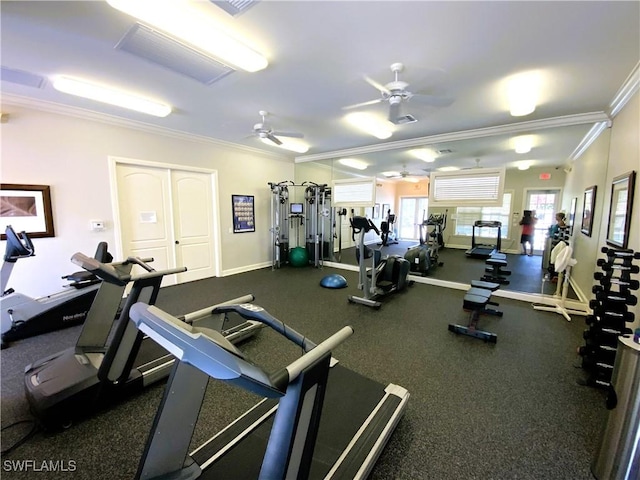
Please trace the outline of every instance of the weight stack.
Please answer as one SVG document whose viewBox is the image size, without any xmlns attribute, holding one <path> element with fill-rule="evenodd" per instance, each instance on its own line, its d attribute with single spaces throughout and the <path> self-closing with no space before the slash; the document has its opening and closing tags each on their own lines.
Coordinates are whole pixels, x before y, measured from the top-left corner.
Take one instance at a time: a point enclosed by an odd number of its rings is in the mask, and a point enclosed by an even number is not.
<svg viewBox="0 0 640 480">
<path fill-rule="evenodd" d="M 588 376 L 583 383 L 591 386 L 608 389 L 610 385 L 619 343 L 617 337 L 633 333 L 627 325 L 634 321 L 634 313 L 629 311 L 629 306 L 637 305 L 637 296 L 631 292 L 638 290 L 640 281 L 631 277 L 637 276 L 640 268 L 634 261 L 640 259 L 640 253 L 629 249 L 616 249 L 604 247 L 600 250 L 607 256 L 596 261 L 601 270 L 594 273 L 594 278 L 598 283 L 592 287 L 593 298 L 589 304 L 594 313 L 586 317 L 587 329 L 582 333 L 586 343 L 577 350 L 582 359 L 582 367 Z"/>
</svg>

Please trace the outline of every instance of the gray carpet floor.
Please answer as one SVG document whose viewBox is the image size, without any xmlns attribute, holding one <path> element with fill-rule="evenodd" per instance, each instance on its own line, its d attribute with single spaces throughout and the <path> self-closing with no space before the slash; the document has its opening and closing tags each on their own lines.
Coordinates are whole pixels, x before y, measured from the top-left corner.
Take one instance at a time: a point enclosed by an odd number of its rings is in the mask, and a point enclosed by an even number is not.
<svg viewBox="0 0 640 480">
<path fill-rule="evenodd" d="M 347 294 L 357 294 L 357 273 L 350 271 L 283 268 L 277 271 L 265 269 L 224 278 L 214 278 L 162 289 L 157 305 L 177 315 L 251 292 L 257 297 L 255 303 L 318 342 L 348 323 L 356 333 L 333 353 L 344 365 L 383 383 L 395 383 L 410 390 L 408 408 L 371 475 L 372 479 L 546 479 L 591 480 L 590 464 L 595 455 L 607 413 L 603 391 L 575 384 L 582 374 L 576 354 L 585 326 L 582 320 L 567 322 L 556 314 L 534 311 L 528 303 L 500 298 L 504 317 L 483 317 L 479 327 L 499 335 L 495 345 L 447 331 L 449 322 L 467 324 L 467 314 L 461 309 L 464 292 L 419 284 L 386 299 L 380 311 L 347 303 Z M 54 478 L 75 479 L 128 479 L 134 476 L 164 386 L 159 384 L 57 434 L 39 433 L 3 458 L 2 477 L 8 479 Z M 17 342 L 1 352 L 2 427 L 30 417 L 23 391 L 23 369 L 26 364 L 72 345 L 80 332 L 80 326 Z M 258 401 L 254 395 L 211 380 L 193 439 L 194 448 Z M 241 346 L 251 359 L 270 368 L 284 365 L 300 354 L 299 349 L 284 343 L 276 334 L 265 329 Z M 30 459 L 36 461 L 73 461 L 73 471 L 61 473 L 15 472 L 6 461 Z M 341 290 L 322 289 L 319 285 L 322 276 L 336 272 L 346 276 L 349 286 Z M 25 430 L 18 427 L 2 432 L 2 449 L 9 447 Z"/>
</svg>

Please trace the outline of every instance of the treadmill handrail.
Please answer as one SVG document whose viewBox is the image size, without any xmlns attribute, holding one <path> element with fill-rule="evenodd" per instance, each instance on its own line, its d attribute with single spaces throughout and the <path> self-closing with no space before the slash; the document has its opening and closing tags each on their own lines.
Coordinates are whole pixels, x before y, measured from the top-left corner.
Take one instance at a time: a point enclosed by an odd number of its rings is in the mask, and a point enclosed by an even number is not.
<svg viewBox="0 0 640 480">
<path fill-rule="evenodd" d="M 349 326 L 344 327 L 303 355 L 282 369 L 275 375 L 271 376 L 260 367 L 245 360 L 241 352 L 216 331 L 194 328 L 156 307 L 138 301 L 131 309 L 130 318 L 138 328 L 183 362 L 198 368 L 213 378 L 229 381 L 242 378 L 245 387 L 260 395 L 272 397 L 285 395 L 287 385 L 301 373 L 303 369 L 312 364 L 322 356 L 327 354 L 353 334 L 353 328 Z M 281 380 L 285 369 L 289 380 L 282 383 L 272 381 L 272 377 Z"/>
<path fill-rule="evenodd" d="M 96 259 L 88 256 L 78 251 L 72 256 L 71 261 L 75 264 L 92 273 L 104 281 L 120 285 L 124 285 L 130 282 L 138 280 L 179 273 L 186 271 L 187 267 L 180 267 L 157 271 L 146 264 L 154 259 L 148 258 L 128 257 L 126 261 L 120 264 L 128 264 L 133 263 L 139 265 L 147 271 L 144 273 L 136 275 L 120 272 L 115 266 L 120 265 L 115 263 L 109 264 L 100 262 Z"/>
<path fill-rule="evenodd" d="M 221 305 L 215 308 L 212 312 L 213 314 L 222 313 L 234 312 L 246 319 L 260 322 L 270 327 L 282 335 L 302 348 L 306 353 L 317 346 L 316 344 L 289 326 L 288 326 L 268 313 L 264 308 L 254 304 L 248 303 L 243 304 L 225 305 Z"/>
</svg>

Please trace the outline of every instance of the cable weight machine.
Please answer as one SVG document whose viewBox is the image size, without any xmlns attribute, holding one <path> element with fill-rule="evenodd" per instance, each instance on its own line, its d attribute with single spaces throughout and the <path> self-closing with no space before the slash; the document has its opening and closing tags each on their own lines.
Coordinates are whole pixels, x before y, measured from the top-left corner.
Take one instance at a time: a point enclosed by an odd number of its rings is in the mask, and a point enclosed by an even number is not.
<svg viewBox="0 0 640 480">
<path fill-rule="evenodd" d="M 272 195 L 271 214 L 272 269 L 277 269 L 289 262 L 290 251 L 295 247 L 304 247 L 308 256 L 308 262 L 317 268 L 322 267 L 324 259 L 332 259 L 335 234 L 335 213 L 331 206 L 331 189 L 325 184 L 319 184 L 307 181 L 297 184 L 292 181 L 285 181 L 277 183 L 268 182 Z M 295 203 L 289 192 L 297 187 L 304 187 L 304 202 Z M 304 226 L 304 245 L 300 244 L 299 232 L 301 226 Z M 295 229 L 295 241 L 296 245 L 292 245 L 291 228 Z"/>
</svg>

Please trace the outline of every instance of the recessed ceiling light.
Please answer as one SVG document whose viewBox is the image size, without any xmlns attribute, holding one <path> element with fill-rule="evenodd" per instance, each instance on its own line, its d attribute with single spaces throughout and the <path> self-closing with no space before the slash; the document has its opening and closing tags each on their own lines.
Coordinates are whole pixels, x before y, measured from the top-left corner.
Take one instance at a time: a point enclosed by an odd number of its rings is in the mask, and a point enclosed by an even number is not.
<svg viewBox="0 0 640 480">
<path fill-rule="evenodd" d="M 352 158 L 342 158 L 337 161 L 341 164 L 355 169 L 362 170 L 367 169 L 368 165 L 366 162 Z"/>
<path fill-rule="evenodd" d="M 267 59 L 240 40 L 237 35 L 227 33 L 230 29 L 225 27 L 214 17 L 213 12 L 205 9 L 213 6 L 207 3 L 199 6 L 195 3 L 183 1 L 134 0 L 107 0 L 108 4 L 114 8 L 138 19 L 142 22 L 165 32 L 217 58 L 226 64 L 251 72 L 259 71 L 267 67 L 268 63 Z"/>
<path fill-rule="evenodd" d="M 446 166 L 448 167 L 443 167 L 436 169 L 439 171 L 445 171 L 443 172 L 452 171 L 456 171 L 461 169 L 458 167 L 450 166 Z"/>
<path fill-rule="evenodd" d="M 391 123 L 386 120 L 382 120 L 378 117 L 372 114 L 363 112 L 354 112 L 345 116 L 345 118 L 350 124 L 363 131 L 380 139 L 386 139 L 392 136 L 393 131 Z"/>
<path fill-rule="evenodd" d="M 105 86 L 96 84 L 85 80 L 63 76 L 58 76 L 53 79 L 53 87 L 58 91 L 105 103 L 140 112 L 159 117 L 165 117 L 171 113 L 171 106 L 140 97 L 131 93 Z"/>
<path fill-rule="evenodd" d="M 425 148 L 420 148 L 418 149 L 413 149 L 409 151 L 410 154 L 419 159 L 425 162 L 431 163 L 436 160 L 434 153 L 430 150 Z"/>
</svg>

